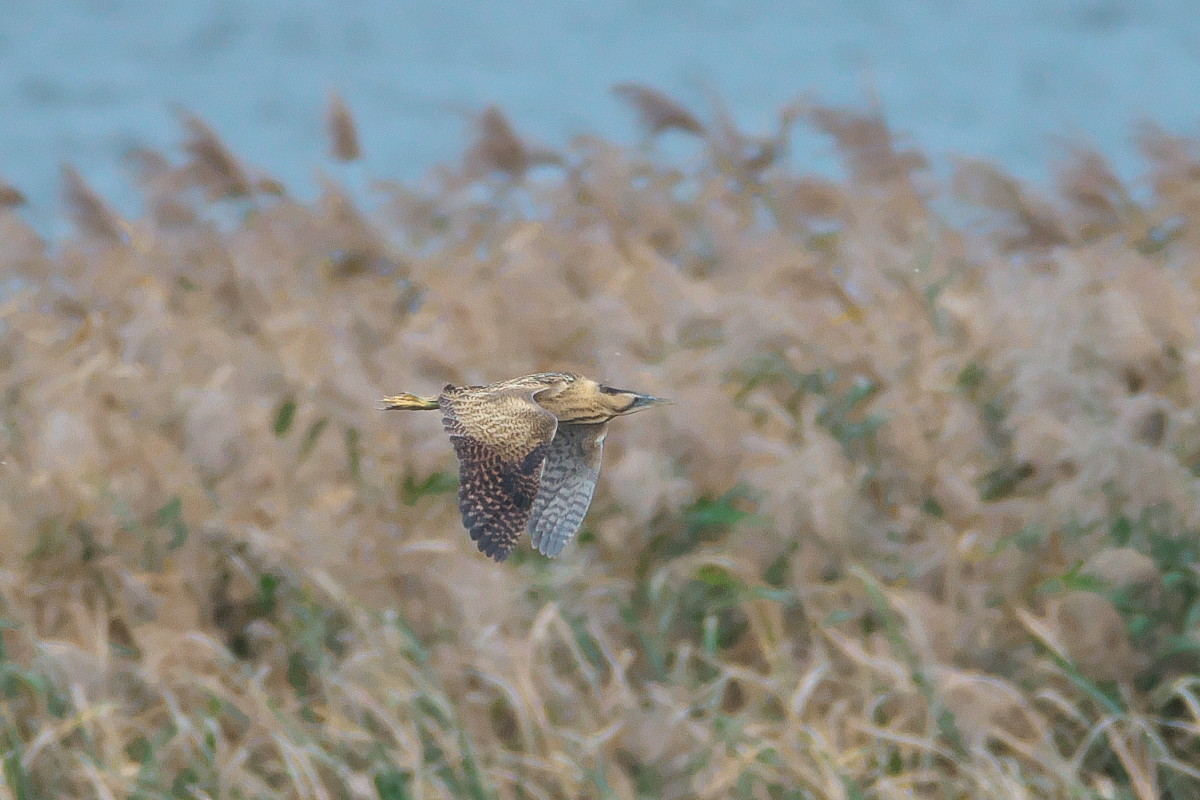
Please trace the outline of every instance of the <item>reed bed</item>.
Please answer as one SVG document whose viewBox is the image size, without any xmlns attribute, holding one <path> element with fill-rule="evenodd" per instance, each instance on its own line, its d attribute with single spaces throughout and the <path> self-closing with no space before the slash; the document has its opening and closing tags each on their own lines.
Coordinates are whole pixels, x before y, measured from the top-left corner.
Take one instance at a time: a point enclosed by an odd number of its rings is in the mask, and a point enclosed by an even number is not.
<svg viewBox="0 0 1200 800">
<path fill-rule="evenodd" d="M 127 220 L 69 170 L 63 184 L 75 234 L 49 243 L 22 221 L 16 188 L 0 218 L 0 798 L 752 798 L 756 800 L 895 798 L 1200 798 L 1200 143 L 1148 127 L 1137 132 L 1148 166 L 1138 187 L 1125 186 L 1097 153 L 1071 152 L 1045 195 L 986 164 L 963 159 L 943 182 L 874 113 L 798 103 L 781 111 L 777 133 L 752 137 L 720 111 L 710 123 L 650 88 L 621 86 L 645 130 L 637 147 L 584 136 L 555 151 L 528 143 L 498 109 L 488 109 L 464 158 L 415 186 L 378 183 L 369 212 L 330 161 L 321 197 L 307 203 L 235 156 L 203 121 L 187 116 L 181 154 L 135 153 L 145 210 Z M 436 419 L 379 414 L 376 398 L 545 370 L 570 369 L 675 400 L 672 407 L 613 426 L 598 494 L 577 543 L 552 562 L 521 546 L 503 566 L 477 554 L 456 516 L 454 458 Z M 843 175 L 822 179 L 786 158 L 790 126 L 815 125 L 843 155 Z M 334 95 L 328 125 L 337 162 L 362 152 L 350 109 Z M 656 143 L 666 135 L 694 145 L 670 157 Z"/>
</svg>

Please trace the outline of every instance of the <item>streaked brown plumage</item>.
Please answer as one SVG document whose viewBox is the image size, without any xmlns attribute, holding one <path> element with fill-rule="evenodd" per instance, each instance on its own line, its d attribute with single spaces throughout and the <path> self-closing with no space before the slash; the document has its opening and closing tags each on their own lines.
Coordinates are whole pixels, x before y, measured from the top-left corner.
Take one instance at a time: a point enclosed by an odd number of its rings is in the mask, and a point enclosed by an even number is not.
<svg viewBox="0 0 1200 800">
<path fill-rule="evenodd" d="M 384 410 L 442 410 L 444 425 L 460 462 L 459 504 L 463 522 L 480 551 L 500 562 L 505 559 L 516 543 L 522 530 L 529 529 L 534 547 L 547 556 L 556 556 L 579 528 L 591 500 L 599 472 L 605 434 L 610 420 L 665 401 L 659 398 L 604 386 L 583 376 L 565 372 L 536 373 L 484 386 L 446 386 L 437 398 L 400 394 L 383 400 Z"/>
</svg>

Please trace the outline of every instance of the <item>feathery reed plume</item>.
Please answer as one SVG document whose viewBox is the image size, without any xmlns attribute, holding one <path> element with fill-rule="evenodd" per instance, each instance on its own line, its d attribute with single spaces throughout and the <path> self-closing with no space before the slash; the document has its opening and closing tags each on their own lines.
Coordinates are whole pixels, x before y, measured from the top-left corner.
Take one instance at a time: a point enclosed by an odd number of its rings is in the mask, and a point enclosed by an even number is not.
<svg viewBox="0 0 1200 800">
<path fill-rule="evenodd" d="M 1195 139 L 1170 133 L 1158 125 L 1144 123 L 1135 135 L 1138 150 L 1152 163 L 1149 180 L 1157 197 L 1165 204 L 1169 204 L 1171 213 L 1180 215 L 1186 227 L 1194 229 L 1194 221 L 1200 213 L 1200 144 Z"/>
<path fill-rule="evenodd" d="M 1057 169 L 1057 180 L 1060 192 L 1075 208 L 1086 216 L 1081 233 L 1088 237 L 1094 236 L 1119 225 L 1134 205 L 1123 184 L 1115 174 L 1106 158 L 1097 152 L 1074 146 L 1070 151 L 1068 161 Z"/>
<path fill-rule="evenodd" d="M 1114 215 L 1128 199 L 1125 189 L 1106 158 L 1097 152 L 1080 148 L 1072 148 L 1069 160 L 1056 171 L 1060 190 L 1065 197 L 1081 207 Z"/>
<path fill-rule="evenodd" d="M 346 275 L 371 271 L 394 272 L 398 267 L 398 261 L 391 253 L 386 241 L 357 207 L 352 197 L 343 188 L 323 177 L 320 181 L 322 193 L 318 202 L 325 224 L 321 226 L 331 238 L 335 246 L 329 251 L 329 264 L 336 274 Z"/>
<path fill-rule="evenodd" d="M 677 130 L 702 136 L 706 133 L 705 127 L 695 116 L 679 103 L 662 92 L 633 82 L 623 82 L 612 86 L 612 92 L 630 105 L 636 113 L 638 125 L 646 138 L 650 139 L 667 130 Z"/>
<path fill-rule="evenodd" d="M 504 113 L 497 106 L 488 106 L 477 119 L 477 136 L 467 155 L 466 164 L 469 177 L 479 177 L 475 173 L 499 172 L 514 180 L 520 178 L 530 169 L 538 165 L 563 163 L 561 156 L 552 150 L 532 145 L 519 136 Z"/>
<path fill-rule="evenodd" d="M 256 193 L 264 195 L 268 195 L 280 197 L 286 195 L 286 188 L 282 182 L 274 177 L 257 170 L 252 170 L 251 175 L 253 188 Z"/>
<path fill-rule="evenodd" d="M 62 168 L 64 198 L 68 206 L 71 218 L 82 230 L 93 237 L 106 240 L 113 243 L 122 243 L 126 241 L 127 223 L 112 209 L 110 205 L 91 188 L 76 169 L 68 165 Z"/>
<path fill-rule="evenodd" d="M 196 212 L 181 194 L 188 186 L 183 171 L 171 164 L 168 158 L 161 153 L 146 147 L 138 147 L 128 152 L 123 159 L 126 165 L 134 174 L 143 193 L 146 212 L 159 224 L 165 226 L 179 226 L 193 223 L 197 217 Z"/>
<path fill-rule="evenodd" d="M 26 203 L 26 199 L 23 193 L 0 178 L 0 208 L 10 208 L 22 205 Z"/>
<path fill-rule="evenodd" d="M 714 116 L 709 139 L 716 161 L 726 164 L 743 180 L 752 179 L 786 155 L 792 127 L 804 108 L 800 101 L 786 105 L 777 116 L 777 131 L 772 136 L 752 136 L 745 134 L 738 129 L 726 104 L 714 91 L 710 100 L 714 109 Z"/>
<path fill-rule="evenodd" d="M 529 153 L 523 140 L 518 136 L 504 113 L 497 106 L 488 106 L 480 116 L 477 123 L 478 133 L 468 157 L 469 162 L 487 171 L 497 171 L 513 177 L 518 177 L 524 174 L 530 166 Z"/>
<path fill-rule="evenodd" d="M 356 124 L 350 111 L 340 93 L 332 91 L 329 97 L 325 120 L 327 132 L 331 142 L 331 154 L 334 159 L 344 162 L 348 162 L 360 159 L 362 154 Z"/>
<path fill-rule="evenodd" d="M 1180 171 L 1194 180 L 1200 179 L 1200 143 L 1190 137 L 1172 134 L 1157 124 L 1145 123 L 1138 127 L 1135 138 L 1138 149 L 1148 159 L 1161 167 Z"/>
<path fill-rule="evenodd" d="M 165 179 L 174 169 L 170 161 L 164 154 L 147 147 L 136 147 L 126 152 L 123 160 L 126 166 L 134 172 L 139 183 L 147 187 Z"/>
<path fill-rule="evenodd" d="M 203 187 L 210 199 L 230 197 L 246 197 L 252 194 L 255 188 L 255 180 L 208 125 L 198 117 L 189 113 L 181 112 L 182 121 L 188 135 L 183 146 L 185 150 L 192 158 L 185 169 L 192 184 Z"/>
<path fill-rule="evenodd" d="M 1026 247 L 1043 248 L 1065 243 L 1070 240 L 1056 212 L 1048 203 L 1034 199 L 1014 180 L 984 161 L 973 159 L 956 159 L 951 188 L 958 199 L 990 210 L 1008 214 L 1016 229 L 1000 237 L 1005 249 Z"/>
<path fill-rule="evenodd" d="M 897 151 L 893 136 L 880 109 L 874 108 L 868 113 L 822 106 L 815 106 L 803 112 L 815 127 L 833 138 L 852 176 L 856 179 L 867 183 L 882 184 L 900 180 L 907 180 L 910 174 L 927 166 L 926 159 L 914 150 Z"/>
</svg>

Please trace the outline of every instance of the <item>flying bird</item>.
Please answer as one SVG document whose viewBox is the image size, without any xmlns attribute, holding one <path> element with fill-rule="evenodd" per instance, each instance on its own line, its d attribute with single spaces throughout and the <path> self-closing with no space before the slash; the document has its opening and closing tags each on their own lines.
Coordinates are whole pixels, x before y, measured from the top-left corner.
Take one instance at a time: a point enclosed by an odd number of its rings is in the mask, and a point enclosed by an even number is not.
<svg viewBox="0 0 1200 800">
<path fill-rule="evenodd" d="M 571 372 L 549 372 L 532 374 L 483 386 L 445 386 L 438 397 L 424 397 L 403 393 L 383 399 L 382 410 L 442 410 L 444 424 L 460 463 L 459 505 L 464 525 L 481 552 L 502 562 L 514 548 L 522 530 L 529 529 L 533 546 L 545 556 L 555 557 L 578 530 L 591 501 L 599 473 L 603 444 L 610 420 L 667 401 L 660 398 L 607 386 Z"/>
</svg>

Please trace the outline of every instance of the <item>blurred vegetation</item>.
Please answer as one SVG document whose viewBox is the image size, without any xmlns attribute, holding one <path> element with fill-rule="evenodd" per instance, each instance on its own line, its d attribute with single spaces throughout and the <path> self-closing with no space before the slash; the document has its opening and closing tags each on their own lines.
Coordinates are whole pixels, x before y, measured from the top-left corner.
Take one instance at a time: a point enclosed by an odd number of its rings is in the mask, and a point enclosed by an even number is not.
<svg viewBox="0 0 1200 800">
<path fill-rule="evenodd" d="M 746 135 L 719 109 L 710 123 L 646 87 L 622 86 L 646 133 L 638 148 L 582 136 L 558 153 L 532 146 L 493 108 L 461 165 L 440 168 L 418 187 L 381 183 L 369 213 L 332 177 L 312 204 L 237 159 L 202 121 L 187 116 L 183 156 L 135 154 L 145 213 L 125 220 L 70 170 L 64 188 L 76 233 L 48 244 L 22 221 L 18 202 L 0 211 L 0 800 L 44 798 L 849 798 L 1200 798 L 1200 213 L 1200 143 L 1148 127 L 1137 134 L 1148 164 L 1143 187 L 1126 188 L 1097 154 L 1077 151 L 1061 167 L 1055 194 L 1044 196 L 986 164 L 963 160 L 942 186 L 875 114 L 797 104 L 783 109 L 774 135 Z M 570 369 L 675 400 L 663 414 L 614 424 L 596 500 L 576 544 L 552 562 L 522 546 L 500 567 L 479 555 L 459 525 L 454 458 L 435 417 L 382 415 L 372 405 L 385 394 L 498 379 L 540 369 Z M 807 123 L 828 134 L 845 161 L 841 179 L 816 178 L 786 158 L 787 131 Z M 335 95 L 329 122 L 338 161 L 360 152 L 351 112 Z M 695 143 L 672 161 L 655 146 L 659 135 Z"/>
</svg>

